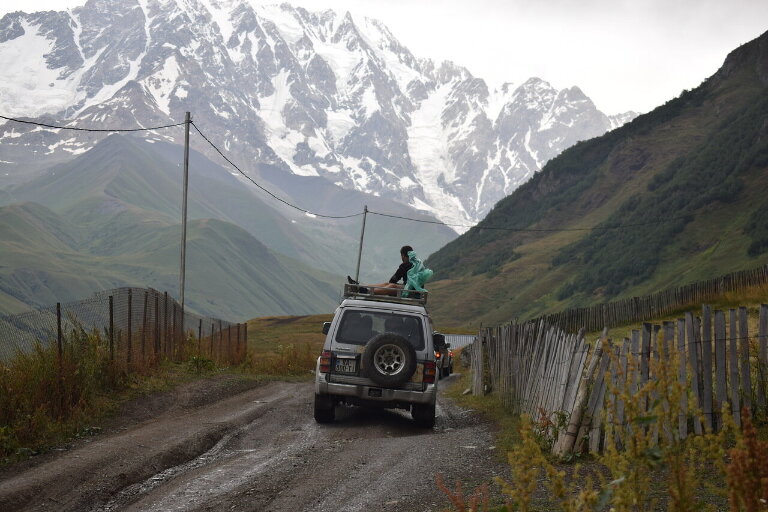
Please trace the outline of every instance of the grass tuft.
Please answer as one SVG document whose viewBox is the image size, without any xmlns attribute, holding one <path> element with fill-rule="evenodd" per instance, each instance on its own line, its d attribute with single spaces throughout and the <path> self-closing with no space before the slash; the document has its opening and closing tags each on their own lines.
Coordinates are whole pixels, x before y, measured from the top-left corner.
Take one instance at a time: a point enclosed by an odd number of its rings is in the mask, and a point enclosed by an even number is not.
<svg viewBox="0 0 768 512">
<path fill-rule="evenodd" d="M 325 337 L 322 333 L 323 322 L 330 321 L 333 315 L 313 315 L 294 317 L 284 316 L 259 318 L 248 321 L 248 344 L 249 358 L 245 365 L 246 370 L 263 376 L 289 378 L 310 378 L 315 368 L 317 359 L 321 352 Z"/>
</svg>

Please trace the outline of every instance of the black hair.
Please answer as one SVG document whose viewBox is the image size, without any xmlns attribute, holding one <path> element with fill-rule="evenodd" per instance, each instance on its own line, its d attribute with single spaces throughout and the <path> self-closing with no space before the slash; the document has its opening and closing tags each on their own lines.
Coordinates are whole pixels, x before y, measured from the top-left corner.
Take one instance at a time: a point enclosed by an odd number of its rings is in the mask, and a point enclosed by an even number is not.
<svg viewBox="0 0 768 512">
<path fill-rule="evenodd" d="M 411 246 L 407 245 L 404 246 L 400 248 L 400 255 L 407 256 L 408 252 L 413 251 L 413 249 Z"/>
</svg>

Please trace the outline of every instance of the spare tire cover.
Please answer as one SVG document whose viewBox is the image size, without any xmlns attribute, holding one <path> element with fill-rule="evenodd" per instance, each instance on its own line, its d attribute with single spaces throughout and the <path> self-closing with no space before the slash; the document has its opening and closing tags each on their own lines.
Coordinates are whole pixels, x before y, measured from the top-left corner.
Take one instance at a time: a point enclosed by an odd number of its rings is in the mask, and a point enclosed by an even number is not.
<svg viewBox="0 0 768 512">
<path fill-rule="evenodd" d="M 417 366 L 415 349 L 404 337 L 391 333 L 385 333 L 373 337 L 367 342 L 362 356 L 363 366 L 366 370 L 367 376 L 377 384 L 383 387 L 397 387 L 408 381 L 412 376 Z"/>
</svg>

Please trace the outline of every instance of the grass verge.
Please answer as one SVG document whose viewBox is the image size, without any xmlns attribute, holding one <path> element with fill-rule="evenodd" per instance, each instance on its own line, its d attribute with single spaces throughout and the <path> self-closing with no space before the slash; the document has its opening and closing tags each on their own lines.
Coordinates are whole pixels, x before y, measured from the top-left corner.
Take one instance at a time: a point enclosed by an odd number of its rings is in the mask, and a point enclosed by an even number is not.
<svg viewBox="0 0 768 512">
<path fill-rule="evenodd" d="M 104 423 L 120 411 L 121 405 L 131 400 L 158 392 L 166 391 L 195 380 L 222 374 L 232 374 L 244 379 L 269 380 L 305 380 L 310 378 L 323 343 L 322 322 L 331 320 L 332 314 L 300 317 L 270 317 L 251 320 L 248 324 L 248 358 L 238 366 L 225 366 L 195 352 L 196 342 L 190 339 L 179 351 L 182 361 L 135 361 L 129 369 L 123 362 L 111 360 L 107 344 L 98 333 L 75 332 L 66 338 L 60 365 L 54 344 L 38 345 L 32 352 L 18 355 L 11 361 L 0 364 L 0 465 L 15 462 L 46 451 L 69 440 L 97 433 L 102 429 L 96 426 Z"/>
<path fill-rule="evenodd" d="M 135 367 L 130 371 L 111 360 L 99 335 L 81 333 L 76 340 L 69 340 L 59 366 L 55 347 L 38 346 L 33 352 L 20 355 L 8 363 L 0 363 L 0 465 L 12 463 L 46 451 L 67 441 L 99 433 L 103 424 L 120 411 L 122 405 L 131 400 L 158 392 L 166 391 L 200 378 L 238 370 L 230 368 L 217 368 L 212 361 L 195 356 L 183 362 L 162 361 L 151 366 Z"/>
<path fill-rule="evenodd" d="M 500 460 L 507 461 L 507 453 L 520 443 L 520 417 L 504 406 L 499 396 L 494 393 L 481 396 L 477 396 L 470 394 L 465 394 L 465 390 L 471 389 L 471 373 L 469 368 L 460 364 L 460 351 L 455 351 L 454 362 L 457 366 L 456 370 L 460 373 L 445 392 L 447 396 L 455 401 L 461 407 L 475 411 L 491 421 L 495 428 L 494 432 L 496 453 Z"/>
<path fill-rule="evenodd" d="M 322 333 L 323 322 L 331 321 L 333 314 L 326 315 L 294 316 L 282 316 L 258 318 L 248 321 L 248 349 L 249 357 L 245 365 L 248 370 L 262 376 L 284 379 L 297 379 L 302 380 L 311 378 L 317 359 L 321 352 L 325 337 Z"/>
</svg>

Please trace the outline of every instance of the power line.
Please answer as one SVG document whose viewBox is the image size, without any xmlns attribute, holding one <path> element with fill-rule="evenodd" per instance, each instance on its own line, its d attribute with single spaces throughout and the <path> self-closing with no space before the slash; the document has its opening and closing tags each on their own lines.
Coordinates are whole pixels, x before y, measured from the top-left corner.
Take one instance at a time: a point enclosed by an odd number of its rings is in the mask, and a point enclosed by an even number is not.
<svg viewBox="0 0 768 512">
<path fill-rule="evenodd" d="M 3 119 L 14 122 L 56 129 L 76 131 L 95 132 L 136 132 L 149 131 L 175 127 L 182 126 L 186 123 L 185 122 L 154 127 L 142 128 L 118 129 L 105 129 L 87 128 L 67 126 L 60 126 L 8 117 L 0 115 L 0 119 Z"/>
<path fill-rule="evenodd" d="M 684 216 L 676 217 L 669 217 L 647 222 L 617 225 L 613 226 L 599 226 L 583 228 L 511 228 L 495 226 L 467 225 L 446 223 L 441 221 L 415 218 L 383 213 L 369 210 L 368 213 L 381 216 L 386 217 L 431 224 L 441 225 L 449 227 L 457 227 L 470 228 L 507 231 L 518 232 L 558 232 L 608 230 L 619 229 L 655 224 L 672 220 L 681 219 L 685 218 Z"/>
<path fill-rule="evenodd" d="M 669 217 L 641 223 L 624 224 L 612 226 L 598 226 L 583 228 L 512 228 L 496 226 L 486 226 L 448 223 L 437 220 L 420 219 L 368 210 L 368 213 L 384 217 L 393 218 L 414 222 L 470 229 L 473 228 L 491 230 L 515 232 L 576 232 L 610 230 L 622 229 L 643 226 L 685 218 L 684 216 L 674 217 Z M 228 163 L 243 176 L 261 190 L 278 201 L 294 209 L 311 216 L 333 219 L 344 219 L 357 217 L 365 214 L 361 213 L 340 216 L 319 214 L 303 208 L 283 199 L 258 183 L 249 176 L 217 147 L 197 126 L 194 122 L 190 122 L 200 136 Z M 56 129 L 91 132 L 141 132 L 183 126 L 185 122 L 147 128 L 113 129 L 102 129 L 60 126 L 13 118 L 0 115 L 0 119 L 26 124 Z"/>
<path fill-rule="evenodd" d="M 553 232 L 586 231 L 619 229 L 659 223 L 656 221 L 610 226 L 599 226 L 587 228 L 509 228 L 505 227 L 456 224 L 447 223 L 436 220 L 421 219 L 379 212 L 372 210 L 367 210 L 368 213 L 384 217 L 393 218 L 409 221 L 452 227 L 471 228 L 518 232 Z M 214 144 L 209 138 L 204 135 L 194 122 L 190 122 L 195 129 L 217 153 L 242 175 L 259 188 L 274 198 L 290 207 L 305 213 L 319 217 L 337 219 L 350 218 L 365 215 L 361 213 L 343 216 L 336 216 L 316 214 L 293 204 L 281 198 L 262 186 L 245 173 Z M 673 217 L 669 217 L 662 220 L 667 221 L 677 219 Z"/>
<path fill-rule="evenodd" d="M 343 219 L 357 217 L 363 215 L 363 212 L 359 213 L 341 216 L 327 215 L 319 214 L 300 207 L 289 202 L 281 198 L 255 181 L 243 171 L 231 160 L 207 137 L 206 137 L 193 121 L 191 124 L 202 138 L 225 160 L 243 176 L 260 189 L 278 201 L 292 208 L 309 215 L 322 218 L 339 219 Z"/>
</svg>

